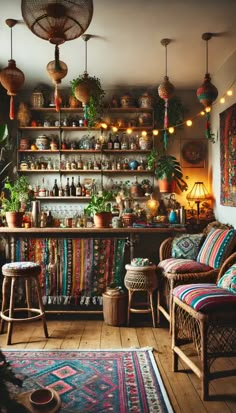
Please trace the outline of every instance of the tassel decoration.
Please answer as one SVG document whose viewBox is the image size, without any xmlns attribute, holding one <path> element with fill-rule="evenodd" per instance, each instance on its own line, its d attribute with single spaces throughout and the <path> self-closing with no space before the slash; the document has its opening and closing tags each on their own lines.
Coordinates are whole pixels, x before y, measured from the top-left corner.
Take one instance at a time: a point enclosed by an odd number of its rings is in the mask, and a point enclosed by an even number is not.
<svg viewBox="0 0 236 413">
<path fill-rule="evenodd" d="M 61 99 L 58 93 L 58 85 L 56 84 L 55 86 L 54 99 L 56 111 L 59 112 L 60 110 Z"/>
<path fill-rule="evenodd" d="M 10 119 L 13 120 L 14 120 L 15 116 L 14 105 L 14 100 L 13 95 L 11 95 L 10 100 L 9 116 Z"/>
</svg>

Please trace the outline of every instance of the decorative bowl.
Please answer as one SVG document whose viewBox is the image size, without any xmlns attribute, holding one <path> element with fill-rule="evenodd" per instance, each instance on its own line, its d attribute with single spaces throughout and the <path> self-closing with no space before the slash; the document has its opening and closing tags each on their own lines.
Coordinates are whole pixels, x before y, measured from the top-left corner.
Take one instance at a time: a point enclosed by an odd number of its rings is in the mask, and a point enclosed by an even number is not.
<svg viewBox="0 0 236 413">
<path fill-rule="evenodd" d="M 52 391 L 50 389 L 46 388 L 41 388 L 43 389 L 39 389 L 32 392 L 29 397 L 31 404 L 37 407 L 43 407 L 47 406 L 52 402 L 54 395 Z"/>
</svg>

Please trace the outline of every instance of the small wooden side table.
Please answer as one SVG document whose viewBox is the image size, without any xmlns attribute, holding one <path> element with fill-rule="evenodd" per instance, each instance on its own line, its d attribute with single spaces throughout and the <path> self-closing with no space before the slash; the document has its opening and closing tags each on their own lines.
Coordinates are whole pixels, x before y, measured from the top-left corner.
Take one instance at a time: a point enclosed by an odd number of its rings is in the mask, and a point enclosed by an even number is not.
<svg viewBox="0 0 236 413">
<path fill-rule="evenodd" d="M 151 313 L 152 317 L 153 327 L 157 326 L 155 320 L 155 315 L 153 303 L 153 293 L 155 289 L 156 291 L 157 286 L 157 282 L 156 265 L 153 265 L 140 267 L 128 264 L 125 265 L 126 270 L 126 274 L 124 279 L 124 283 L 128 291 L 128 306 L 127 323 L 129 326 L 130 318 L 130 313 Z M 133 294 L 136 291 L 143 291 L 147 292 L 148 300 L 148 308 L 142 309 L 135 308 L 131 306 Z"/>
<path fill-rule="evenodd" d="M 61 400 L 59 394 L 53 389 L 49 389 L 54 393 L 54 397 L 50 404 L 46 407 L 39 407 L 37 408 L 30 402 L 29 397 L 32 392 L 32 391 L 25 392 L 18 394 L 16 398 L 18 402 L 22 404 L 32 413 L 57 413 L 59 410 L 61 406 Z"/>
</svg>

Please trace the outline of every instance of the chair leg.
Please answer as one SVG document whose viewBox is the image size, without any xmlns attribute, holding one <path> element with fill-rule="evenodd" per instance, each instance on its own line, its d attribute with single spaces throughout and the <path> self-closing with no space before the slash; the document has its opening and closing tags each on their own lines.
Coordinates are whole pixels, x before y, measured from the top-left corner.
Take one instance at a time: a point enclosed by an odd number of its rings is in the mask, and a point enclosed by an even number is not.
<svg viewBox="0 0 236 413">
<path fill-rule="evenodd" d="M 172 323 L 172 368 L 173 372 L 177 372 L 178 370 L 178 354 L 174 351 L 175 345 L 176 347 L 177 338 L 176 319 L 176 305 L 174 301 L 173 300 L 172 313 L 172 320 L 171 325 Z"/>
<path fill-rule="evenodd" d="M 204 321 L 200 321 L 201 341 L 201 368 L 202 374 L 201 374 L 202 394 L 202 399 L 204 400 L 208 400 L 209 398 L 209 373 L 208 369 L 207 348 L 207 340 L 208 328 L 205 322 Z"/>
<path fill-rule="evenodd" d="M 148 295 L 149 293 L 149 298 L 151 310 L 152 316 L 153 327 L 155 328 L 156 326 L 155 319 L 155 315 L 153 303 L 153 292 L 149 292 Z"/>
<path fill-rule="evenodd" d="M 28 309 L 32 308 L 31 296 L 30 289 L 30 280 L 28 279 L 26 279 L 25 282 L 26 299 Z M 28 311 L 28 317 L 31 317 L 32 314 L 31 311 Z"/>
<path fill-rule="evenodd" d="M 40 283 L 38 278 L 37 276 L 34 278 L 36 283 L 36 288 L 38 300 L 40 310 L 42 315 L 42 319 L 44 331 L 45 337 L 47 338 L 49 337 L 48 332 L 46 321 L 46 319 L 44 307 L 41 294 Z"/>
<path fill-rule="evenodd" d="M 12 277 L 11 282 L 10 303 L 9 308 L 9 317 L 7 335 L 7 345 L 10 345 L 11 343 L 12 334 L 13 328 L 13 321 L 11 320 L 14 316 L 14 291 L 16 279 L 15 277 Z"/>
</svg>

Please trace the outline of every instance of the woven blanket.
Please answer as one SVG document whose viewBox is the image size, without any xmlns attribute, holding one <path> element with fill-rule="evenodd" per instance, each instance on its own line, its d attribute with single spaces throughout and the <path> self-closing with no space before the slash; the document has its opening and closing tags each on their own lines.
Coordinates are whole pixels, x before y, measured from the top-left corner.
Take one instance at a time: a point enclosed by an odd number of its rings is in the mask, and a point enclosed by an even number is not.
<svg viewBox="0 0 236 413">
<path fill-rule="evenodd" d="M 94 304 L 102 305 L 102 294 L 106 289 L 108 285 L 114 282 L 118 286 L 123 286 L 124 270 L 124 259 L 125 239 L 57 239 L 49 238 L 29 239 L 21 238 L 17 240 L 16 251 L 16 261 L 32 261 L 40 264 L 42 269 L 40 282 L 42 287 L 42 293 L 44 304 L 54 304 L 58 305 L 65 304 L 85 305 Z"/>
<path fill-rule="evenodd" d="M 118 413 L 173 413 L 172 409 L 151 350 L 150 349 L 98 351 L 91 351 L 75 350 L 71 351 L 63 350 L 55 350 L 51 351 L 41 350 L 25 350 L 2 350 L 16 375 L 24 380 L 21 391 L 25 392 L 44 387 L 52 388 L 58 393 L 61 399 L 61 406 L 60 413 L 105 413 L 109 412 Z"/>
</svg>

